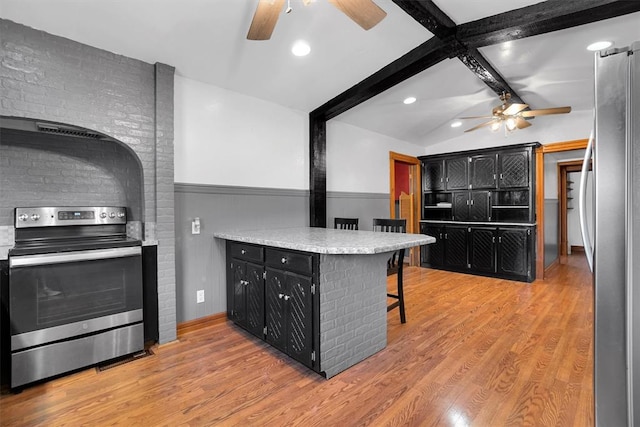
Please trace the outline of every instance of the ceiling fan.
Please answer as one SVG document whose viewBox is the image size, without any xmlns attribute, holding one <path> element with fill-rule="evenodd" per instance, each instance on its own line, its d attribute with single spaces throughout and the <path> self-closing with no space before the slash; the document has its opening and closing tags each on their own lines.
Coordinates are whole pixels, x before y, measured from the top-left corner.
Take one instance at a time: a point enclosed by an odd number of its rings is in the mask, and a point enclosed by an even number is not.
<svg viewBox="0 0 640 427">
<path fill-rule="evenodd" d="M 466 130 L 465 132 L 469 132 L 488 125 L 493 132 L 499 130 L 504 121 L 505 130 L 509 132 L 518 129 L 523 129 L 532 125 L 526 118 L 544 115 L 559 114 L 569 113 L 572 108 L 568 106 L 524 111 L 528 108 L 528 104 L 517 104 L 509 102 L 511 95 L 503 92 L 500 98 L 503 103 L 499 106 L 492 108 L 492 116 L 481 116 L 463 117 L 460 119 L 468 119 L 489 118 L 490 120 L 481 124 Z"/>
<path fill-rule="evenodd" d="M 247 37 L 250 40 L 268 40 L 271 36 L 280 13 L 286 0 L 259 0 Z M 373 27 L 377 24 L 386 16 L 386 12 L 379 7 L 371 0 L 327 0 L 364 29 L 367 30 Z M 304 5 L 309 5 L 312 0 L 303 0 Z M 289 3 L 286 12 L 288 13 L 292 10 Z"/>
</svg>

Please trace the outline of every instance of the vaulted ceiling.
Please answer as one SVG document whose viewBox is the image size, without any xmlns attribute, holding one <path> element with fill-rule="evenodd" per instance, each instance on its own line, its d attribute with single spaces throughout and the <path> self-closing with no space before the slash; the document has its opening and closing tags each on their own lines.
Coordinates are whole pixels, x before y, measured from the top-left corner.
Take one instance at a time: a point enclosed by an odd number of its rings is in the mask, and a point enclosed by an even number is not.
<svg viewBox="0 0 640 427">
<path fill-rule="evenodd" d="M 1 17 L 45 31 L 151 63 L 162 62 L 175 66 L 178 75 L 324 117 L 330 118 L 425 147 L 455 138 L 480 121 L 467 120 L 462 128 L 451 129 L 450 122 L 461 116 L 485 115 L 500 102 L 497 93 L 508 89 L 533 108 L 571 105 L 574 113 L 589 111 L 592 103 L 593 54 L 584 48 L 591 42 L 606 38 L 619 48 L 640 39 L 640 2 L 603 0 L 487 0 L 470 2 L 466 0 L 374 0 L 388 15 L 370 31 L 363 30 L 325 0 L 315 0 L 305 7 L 301 0 L 290 0 L 293 11 L 280 16 L 270 41 L 250 41 L 245 38 L 258 0 L 121 0 L 99 1 L 58 0 L 2 0 Z M 297 39 L 305 39 L 311 46 L 311 54 L 302 58 L 291 56 L 290 47 Z M 558 117 L 537 118 L 532 128 L 544 126 Z M 401 103 L 406 96 L 416 96 L 417 102 L 408 106 Z"/>
</svg>

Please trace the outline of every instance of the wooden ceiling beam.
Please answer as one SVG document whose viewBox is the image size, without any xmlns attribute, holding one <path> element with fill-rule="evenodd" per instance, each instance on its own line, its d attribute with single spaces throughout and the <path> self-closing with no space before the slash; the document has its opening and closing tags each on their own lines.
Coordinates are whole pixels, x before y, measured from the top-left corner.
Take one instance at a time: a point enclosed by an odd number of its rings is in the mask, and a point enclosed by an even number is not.
<svg viewBox="0 0 640 427">
<path fill-rule="evenodd" d="M 490 64 L 476 48 L 471 48 L 467 46 L 456 37 L 457 27 L 454 21 L 430 0 L 394 0 L 392 1 L 438 38 L 449 38 L 454 37 L 451 42 L 456 44 L 456 50 L 463 52 L 458 55 L 458 59 L 471 71 L 493 91 L 498 95 L 505 93 L 510 93 L 512 102 L 523 104 L 527 104 L 515 91 L 508 83 Z"/>
<path fill-rule="evenodd" d="M 477 48 L 575 27 L 640 11 L 640 1 L 616 0 L 547 0 L 547 1 L 474 21 L 457 26 L 456 37 L 464 45 Z"/>
<path fill-rule="evenodd" d="M 456 49 L 457 45 L 450 39 L 441 40 L 436 37 L 432 38 L 386 66 L 359 83 L 327 102 L 310 113 L 314 118 L 328 120 L 373 97 L 378 94 L 448 58 L 456 57 L 460 52 Z"/>
</svg>

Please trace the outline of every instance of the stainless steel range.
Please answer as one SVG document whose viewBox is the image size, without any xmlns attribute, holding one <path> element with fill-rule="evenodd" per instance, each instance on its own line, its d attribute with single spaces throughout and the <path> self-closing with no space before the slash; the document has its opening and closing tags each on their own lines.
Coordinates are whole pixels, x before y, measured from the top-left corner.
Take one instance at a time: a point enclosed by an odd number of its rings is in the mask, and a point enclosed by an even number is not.
<svg viewBox="0 0 640 427">
<path fill-rule="evenodd" d="M 15 209 L 15 247 L 9 251 L 9 310 L 11 345 L 11 388 L 139 351 L 144 350 L 142 264 L 141 241 L 126 237 L 126 207 L 32 207 Z"/>
</svg>

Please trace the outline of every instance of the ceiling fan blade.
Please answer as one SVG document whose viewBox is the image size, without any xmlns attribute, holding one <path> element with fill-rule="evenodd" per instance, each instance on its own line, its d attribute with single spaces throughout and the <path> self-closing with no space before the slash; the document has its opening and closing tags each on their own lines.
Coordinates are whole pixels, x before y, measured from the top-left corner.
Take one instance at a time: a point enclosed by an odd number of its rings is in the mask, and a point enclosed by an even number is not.
<svg viewBox="0 0 640 427">
<path fill-rule="evenodd" d="M 469 129 L 468 129 L 463 132 L 470 132 L 480 128 L 483 127 L 491 125 L 496 120 L 491 120 L 487 122 L 486 122 Z"/>
<path fill-rule="evenodd" d="M 249 31 L 247 35 L 247 39 L 252 40 L 269 40 L 274 29 L 280 13 L 282 10 L 285 0 L 260 0 L 256 9 Z"/>
<path fill-rule="evenodd" d="M 518 116 L 517 118 L 516 116 L 516 127 L 519 129 L 523 129 L 527 127 L 531 126 L 531 123 L 523 118 Z"/>
<path fill-rule="evenodd" d="M 386 12 L 371 0 L 330 0 L 328 1 L 345 14 L 364 29 L 368 30 L 377 24 L 386 16 Z"/>
<path fill-rule="evenodd" d="M 502 114 L 507 115 L 514 115 L 528 107 L 528 104 L 510 104 L 502 113 Z"/>
<path fill-rule="evenodd" d="M 571 107 L 567 106 L 566 107 L 562 107 L 542 109 L 527 111 L 522 112 L 521 115 L 523 117 L 530 117 L 543 115 L 560 114 L 568 113 L 571 111 Z"/>
<path fill-rule="evenodd" d="M 489 119 L 495 117 L 490 115 L 486 115 L 484 116 L 475 116 L 459 117 L 459 119 L 477 119 L 484 118 Z"/>
</svg>

